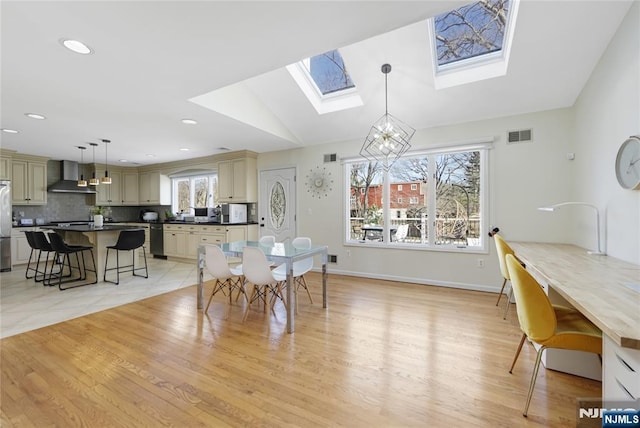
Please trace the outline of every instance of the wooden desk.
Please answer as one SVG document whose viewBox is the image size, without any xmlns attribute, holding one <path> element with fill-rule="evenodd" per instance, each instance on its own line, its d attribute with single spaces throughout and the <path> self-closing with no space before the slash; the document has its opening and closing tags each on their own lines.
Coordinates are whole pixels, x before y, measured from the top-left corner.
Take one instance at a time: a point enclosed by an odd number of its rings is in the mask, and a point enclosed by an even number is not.
<svg viewBox="0 0 640 428">
<path fill-rule="evenodd" d="M 517 257 L 524 262 L 528 271 L 544 286 L 548 286 L 551 301 L 551 294 L 556 293 L 582 313 L 603 331 L 602 375 L 604 400 L 632 400 L 640 398 L 640 292 L 631 288 L 631 284 L 640 285 L 640 266 L 607 256 L 587 254 L 587 250 L 573 245 L 561 244 L 518 242 L 509 242 Z M 577 358 L 572 358 L 564 365 L 580 371 Z M 576 374 L 581 374 L 568 370 L 561 370 Z"/>
<path fill-rule="evenodd" d="M 536 277 L 542 277 L 557 292 L 596 325 L 619 346 L 640 350 L 640 293 L 630 288 L 625 284 L 640 283 L 640 266 L 607 256 L 588 255 L 585 249 L 573 245 L 561 244 L 518 242 L 509 242 L 516 255 Z"/>
</svg>

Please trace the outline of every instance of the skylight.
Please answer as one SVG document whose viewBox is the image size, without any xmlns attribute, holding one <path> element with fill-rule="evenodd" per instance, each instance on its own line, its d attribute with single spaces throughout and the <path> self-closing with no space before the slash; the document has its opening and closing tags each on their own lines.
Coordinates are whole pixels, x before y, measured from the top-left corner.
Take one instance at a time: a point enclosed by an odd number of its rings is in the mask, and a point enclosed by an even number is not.
<svg viewBox="0 0 640 428">
<path fill-rule="evenodd" d="M 338 50 L 333 50 L 304 60 L 303 59 L 302 63 L 320 92 L 324 95 L 350 88 L 354 88 L 355 86 L 347 70 L 341 55 Z"/>
<path fill-rule="evenodd" d="M 431 33 L 434 56 L 434 67 L 436 79 L 436 87 L 446 87 L 499 76 L 506 74 L 508 60 L 519 0 L 483 0 L 463 6 L 437 16 L 430 20 Z"/>
<path fill-rule="evenodd" d="M 362 101 L 355 88 L 355 84 L 349 74 L 343 59 L 338 50 L 333 50 L 303 60 L 298 63 L 287 66 L 288 71 L 319 114 L 343 110 L 363 105 Z"/>
</svg>

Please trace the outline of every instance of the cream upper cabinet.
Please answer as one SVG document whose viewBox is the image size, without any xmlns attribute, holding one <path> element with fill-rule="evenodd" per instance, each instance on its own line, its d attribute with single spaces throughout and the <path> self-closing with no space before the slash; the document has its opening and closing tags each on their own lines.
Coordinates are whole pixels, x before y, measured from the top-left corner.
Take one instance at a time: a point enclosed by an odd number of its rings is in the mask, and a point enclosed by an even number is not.
<svg viewBox="0 0 640 428">
<path fill-rule="evenodd" d="M 137 170 L 120 168 L 109 166 L 109 174 L 112 179 L 112 184 L 108 185 L 101 184 L 96 187 L 96 205 L 114 206 L 133 205 L 138 205 L 138 195 L 139 191 L 138 176 Z M 104 176 L 104 167 L 96 167 L 96 176 L 99 178 Z"/>
<path fill-rule="evenodd" d="M 122 201 L 122 205 L 138 205 L 139 201 L 139 183 L 138 174 L 137 170 L 129 171 L 125 168 L 122 172 L 122 184 L 121 191 Z"/>
<path fill-rule="evenodd" d="M 13 158 L 11 162 L 12 196 L 12 203 L 15 205 L 46 205 L 47 201 L 47 166 L 45 158 L 41 160 L 31 159 Z"/>
<path fill-rule="evenodd" d="M 11 179 L 11 159 L 12 158 L 4 156 L 0 157 L 0 179 Z"/>
<path fill-rule="evenodd" d="M 138 176 L 139 184 L 138 188 L 140 192 L 138 196 L 140 205 L 171 205 L 171 183 L 169 177 L 161 174 L 157 171 L 153 171 L 151 172 L 140 172 Z"/>
<path fill-rule="evenodd" d="M 96 205 L 107 206 L 116 206 L 121 205 L 121 199 L 122 176 L 120 171 L 109 168 L 109 175 L 113 181 L 109 185 L 101 183 L 96 188 Z M 96 168 L 96 177 L 99 179 L 105 176 L 105 168 Z"/>
<path fill-rule="evenodd" d="M 232 159 L 218 162 L 218 202 L 256 202 L 257 198 L 257 167 L 256 158 L 248 158 Z"/>
</svg>

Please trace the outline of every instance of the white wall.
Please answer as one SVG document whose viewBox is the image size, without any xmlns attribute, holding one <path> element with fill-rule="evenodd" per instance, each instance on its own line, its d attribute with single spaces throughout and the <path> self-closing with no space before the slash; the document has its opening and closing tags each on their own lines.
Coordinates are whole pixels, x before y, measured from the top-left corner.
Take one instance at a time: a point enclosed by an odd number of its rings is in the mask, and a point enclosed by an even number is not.
<svg viewBox="0 0 640 428">
<path fill-rule="evenodd" d="M 633 7 L 585 89 L 576 107 L 421 130 L 416 133 L 412 145 L 417 149 L 494 136 L 494 148 L 489 154 L 490 182 L 489 224 L 500 227 L 504 239 L 514 240 L 576 243 L 588 248 L 595 247 L 595 220 L 592 212 L 580 213 L 578 206 L 552 213 L 537 211 L 537 207 L 559 202 L 579 199 L 607 207 L 607 222 L 609 233 L 607 248 L 613 256 L 638 261 L 640 192 L 622 191 L 617 185 L 613 168 L 616 150 L 626 136 L 639 133 L 638 40 L 638 2 Z M 314 242 L 328 245 L 330 254 L 338 254 L 338 263 L 330 266 L 330 272 L 403 280 L 411 282 L 498 291 L 502 282 L 494 247 L 490 240 L 487 254 L 462 254 L 450 252 L 370 248 L 344 245 L 344 178 L 341 163 L 323 164 L 323 154 L 336 153 L 339 158 L 357 156 L 363 140 L 320 145 L 293 150 L 260 154 L 258 160 L 258 170 L 296 166 L 298 173 L 297 195 L 298 235 L 310 236 Z M 333 189 L 326 198 L 320 199 L 309 197 L 304 184 L 305 175 L 316 166 L 326 167 L 334 180 Z M 506 144 L 506 131 L 533 128 L 533 143 Z M 485 259 L 485 268 L 477 268 L 477 258 Z M 566 159 L 569 152 L 575 152 L 576 160 Z M 362 140 L 368 130 L 363 129 Z"/>
<path fill-rule="evenodd" d="M 630 135 L 640 135 L 640 3 L 635 1 L 583 90 L 575 106 L 575 130 L 573 148 L 577 154 L 572 173 L 572 199 L 584 200 L 600 206 L 605 216 L 602 223 L 606 231 L 606 248 L 609 255 L 640 264 L 640 191 L 624 190 L 618 185 L 615 174 L 614 165 L 618 148 Z M 572 237 L 577 244 L 584 244 L 582 238 L 584 230 L 578 227 L 573 230 Z"/>
</svg>

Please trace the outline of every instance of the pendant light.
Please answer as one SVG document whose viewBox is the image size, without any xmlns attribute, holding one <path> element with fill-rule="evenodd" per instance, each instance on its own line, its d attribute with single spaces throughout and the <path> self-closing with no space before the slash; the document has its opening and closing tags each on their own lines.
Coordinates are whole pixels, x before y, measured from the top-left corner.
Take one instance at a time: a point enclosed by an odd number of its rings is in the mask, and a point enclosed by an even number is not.
<svg viewBox="0 0 640 428">
<path fill-rule="evenodd" d="M 110 176 L 109 176 L 107 160 L 107 148 L 108 144 L 112 141 L 105 139 L 100 140 L 105 144 L 105 176 L 101 178 L 101 183 L 107 185 L 112 184 L 112 180 Z"/>
<path fill-rule="evenodd" d="M 95 143 L 89 143 L 93 148 L 93 160 L 94 168 L 92 173 L 92 177 L 89 181 L 89 185 L 93 186 L 97 186 L 101 183 L 100 182 L 96 177 L 95 168 L 95 147 L 99 144 Z"/>
<path fill-rule="evenodd" d="M 87 182 L 84 178 L 84 173 L 83 175 L 84 169 L 83 154 L 87 147 L 81 146 L 76 147 L 81 150 L 81 161 L 80 165 L 81 171 L 80 178 L 77 182 L 77 186 L 80 187 L 87 187 Z"/>
<path fill-rule="evenodd" d="M 373 124 L 369 132 L 361 149 L 360 154 L 372 162 L 382 162 L 384 170 L 388 171 L 391 167 L 410 147 L 409 141 L 415 133 L 415 129 L 389 114 L 387 106 L 387 77 L 391 70 L 391 65 L 387 64 L 383 64 L 381 70 L 385 77 L 385 114 Z"/>
</svg>

